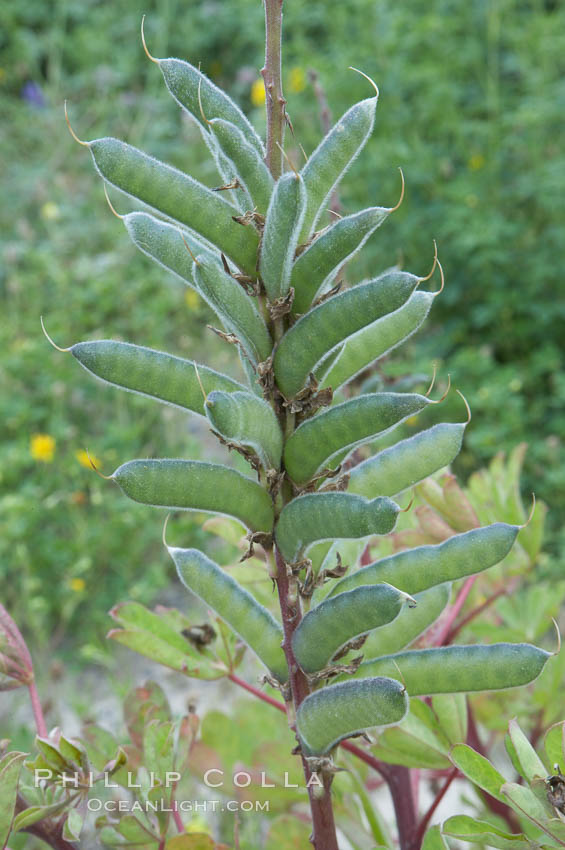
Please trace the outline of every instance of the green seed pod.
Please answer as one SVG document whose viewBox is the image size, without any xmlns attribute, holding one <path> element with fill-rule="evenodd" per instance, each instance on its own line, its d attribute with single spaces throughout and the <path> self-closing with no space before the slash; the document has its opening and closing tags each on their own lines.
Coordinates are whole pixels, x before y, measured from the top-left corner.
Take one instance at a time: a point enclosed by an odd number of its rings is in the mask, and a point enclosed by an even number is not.
<svg viewBox="0 0 565 850">
<path fill-rule="evenodd" d="M 404 607 L 394 621 L 375 630 L 370 634 L 362 649 L 365 658 L 369 659 L 398 652 L 408 646 L 427 630 L 438 618 L 449 602 L 450 596 L 450 584 L 443 584 L 413 595 L 417 604 L 415 608 Z"/>
<path fill-rule="evenodd" d="M 352 258 L 361 248 L 372 234 L 384 221 L 390 213 L 392 209 L 373 207 L 340 219 L 317 237 L 308 248 L 301 253 L 293 265 L 290 284 L 296 290 L 292 309 L 293 313 L 305 313 L 323 286 L 331 282 L 343 264 Z"/>
<path fill-rule="evenodd" d="M 198 254 L 199 267 L 195 265 L 187 247 L 194 252 L 190 235 L 182 233 L 176 228 L 144 213 L 133 213 L 125 217 L 124 223 L 133 242 L 141 251 L 178 277 L 197 292 L 215 312 L 227 331 L 234 333 L 238 338 L 251 358 L 256 362 L 266 359 L 272 350 L 272 341 L 264 321 L 253 301 L 236 281 L 224 272 L 218 257 L 206 249 Z"/>
<path fill-rule="evenodd" d="M 417 604 L 411 597 L 388 584 L 381 584 L 372 586 L 360 587 L 322 602 L 307 613 L 299 624 L 293 635 L 292 646 L 296 660 L 304 672 L 313 673 L 325 668 L 336 653 L 351 640 L 394 620 L 400 612 L 405 602 L 413 607 Z"/>
<path fill-rule="evenodd" d="M 351 472 L 348 492 L 371 497 L 377 494 L 390 496 L 398 494 L 442 468 L 449 465 L 459 453 L 467 423 L 442 423 L 433 426 L 380 452 L 358 465 Z"/>
<path fill-rule="evenodd" d="M 296 723 L 303 752 L 307 755 L 322 755 L 328 752 L 345 738 L 358 734 L 374 726 L 383 727 L 400 722 L 408 711 L 408 699 L 405 689 L 395 679 L 380 677 L 344 682 L 328 686 L 316 691 L 305 698 L 297 710 Z"/>
<path fill-rule="evenodd" d="M 120 466 L 111 477 L 131 500 L 158 507 L 200 511 L 222 514 L 236 518 L 252 531 L 270 532 L 273 524 L 273 510 L 271 498 L 259 484 L 233 469 L 220 465 L 200 461 L 169 459 L 146 460 L 128 461 Z"/>
<path fill-rule="evenodd" d="M 107 340 L 75 343 L 69 350 L 86 370 L 108 384 L 182 408 L 204 416 L 204 401 L 202 391 L 209 394 L 214 390 L 221 390 L 227 393 L 245 389 L 238 382 L 208 367 L 156 350 L 123 342 Z"/>
<path fill-rule="evenodd" d="M 206 263 L 214 263 L 221 265 L 220 253 L 212 250 L 190 232 L 180 231 L 178 227 L 164 222 L 148 214 L 139 212 L 133 212 L 123 217 L 123 222 L 132 241 L 139 250 L 158 264 L 178 277 L 186 284 L 202 295 L 197 287 L 192 274 L 193 260 L 187 248 L 187 244 L 193 255 L 202 256 Z"/>
<path fill-rule="evenodd" d="M 333 190 L 366 143 L 373 129 L 378 95 L 364 100 L 352 106 L 329 132 L 309 158 L 302 171 L 307 193 L 307 205 L 299 242 L 305 242 L 310 235 Z"/>
<path fill-rule="evenodd" d="M 291 398 L 302 389 L 309 375 L 326 355 L 335 349 L 352 335 L 384 315 L 396 310 L 409 299 L 421 279 L 408 273 L 392 271 L 372 280 L 357 285 L 329 299 L 302 316 L 288 331 L 277 346 L 274 357 L 274 370 L 278 387 L 287 398 Z"/>
<path fill-rule="evenodd" d="M 449 693 L 500 690 L 530 683 L 540 675 L 551 653 L 527 643 L 499 643 L 489 645 L 451 646 L 403 652 L 362 663 L 354 675 L 361 677 L 377 675 L 401 676 L 410 696 Z"/>
<path fill-rule="evenodd" d="M 232 219 L 236 209 L 220 196 L 184 173 L 151 157 L 134 147 L 116 139 L 105 137 L 88 143 L 97 170 L 104 179 L 124 192 L 150 206 L 164 215 L 179 222 L 195 231 L 215 245 L 247 273 L 254 274 L 258 244 L 258 235 L 252 227 L 243 227 Z"/>
<path fill-rule="evenodd" d="M 316 375 L 322 388 L 332 387 L 335 391 L 352 379 L 378 359 L 388 353 L 415 333 L 425 320 L 435 297 L 431 292 L 416 291 L 403 306 L 379 319 L 348 338 L 337 357 L 334 352 L 327 360 L 320 363 L 316 370 Z"/>
<path fill-rule="evenodd" d="M 254 363 L 266 360 L 271 355 L 273 343 L 267 327 L 254 302 L 234 279 L 214 263 L 205 262 L 205 258 L 197 258 L 192 268 L 192 275 L 198 289 L 219 316 L 226 329 L 235 334 Z"/>
<path fill-rule="evenodd" d="M 349 590 L 357 586 L 385 582 L 390 582 L 405 592 L 414 594 L 439 584 L 453 581 L 482 572 L 503 560 L 510 550 L 521 528 L 503 523 L 495 523 L 490 525 L 453 536 L 438 545 L 425 545 L 406 550 L 377 561 L 342 579 L 333 586 L 329 596 Z"/>
<path fill-rule="evenodd" d="M 371 501 L 361 497 L 339 492 L 306 494 L 286 504 L 279 517 L 275 532 L 277 547 L 287 562 L 294 562 L 301 557 L 312 543 L 323 540 L 332 540 L 338 538 L 360 538 L 375 534 L 388 534 L 394 526 L 399 509 L 395 503 L 386 498 L 378 498 Z"/>
<path fill-rule="evenodd" d="M 266 217 L 261 245 L 259 269 L 269 300 L 273 302 L 287 294 L 289 288 L 291 271 L 306 202 L 304 183 L 300 175 L 288 172 L 282 175 L 276 183 L 272 193 Z"/>
<path fill-rule="evenodd" d="M 265 469 L 279 469 L 282 451 L 283 435 L 274 410 L 267 402 L 248 392 L 235 392 L 213 391 L 207 396 L 205 404 L 206 414 L 212 426 L 225 439 L 251 449 L 255 452 Z"/>
<path fill-rule="evenodd" d="M 299 485 L 308 481 L 324 466 L 330 465 L 337 454 L 345 456 L 354 448 L 389 430 L 407 418 L 419 412 L 431 402 L 423 395 L 407 393 L 376 393 L 360 396 L 333 407 L 302 423 L 287 440 L 284 453 L 285 468 L 292 480 Z"/>
<path fill-rule="evenodd" d="M 233 124 L 222 119 L 215 118 L 208 123 L 211 128 L 223 153 L 233 165 L 236 176 L 247 192 L 253 205 L 259 213 L 264 215 L 268 208 L 274 185 L 273 179 L 261 155 L 254 146 L 247 141 L 243 133 Z"/>
<path fill-rule="evenodd" d="M 204 131 L 208 130 L 203 114 L 208 118 L 220 118 L 234 125 L 240 130 L 247 141 L 256 149 L 260 156 L 265 156 L 262 142 L 251 124 L 242 111 L 228 95 L 193 65 L 175 58 L 156 60 L 162 72 L 167 88 L 177 103 L 191 114 Z"/>
<path fill-rule="evenodd" d="M 185 586 L 211 608 L 235 631 L 276 677 L 281 683 L 288 679 L 288 669 L 282 648 L 283 636 L 282 628 L 273 615 L 231 576 L 199 550 L 167 547 L 177 569 L 180 578 Z"/>
</svg>

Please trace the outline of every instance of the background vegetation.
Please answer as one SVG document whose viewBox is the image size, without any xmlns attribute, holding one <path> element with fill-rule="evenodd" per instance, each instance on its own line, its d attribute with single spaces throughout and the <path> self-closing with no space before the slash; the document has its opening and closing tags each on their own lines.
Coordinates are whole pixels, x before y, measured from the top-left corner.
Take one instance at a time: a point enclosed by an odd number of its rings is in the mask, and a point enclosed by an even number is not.
<svg viewBox="0 0 565 850">
<path fill-rule="evenodd" d="M 137 252 L 107 208 L 89 157 L 74 145 L 64 124 L 62 102 L 68 98 L 75 128 L 82 137 L 117 135 L 217 186 L 198 135 L 165 93 L 161 76 L 143 54 L 139 37 L 140 15 L 147 13 L 146 34 L 154 55 L 176 55 L 198 64 L 239 101 L 259 128 L 264 120 L 258 70 L 262 63 L 262 8 L 258 0 L 187 2 L 5 0 L 0 9 L 0 139 L 3 152 L 2 265 L 0 272 L 2 376 L 1 516 L 0 559 L 4 603 L 35 644 L 50 647 L 60 644 L 102 661 L 108 608 L 127 596 L 148 603 L 169 584 L 173 573 L 159 542 L 160 515 L 138 509 L 85 467 L 85 444 L 107 471 L 130 457 L 183 451 L 195 457 L 194 425 L 180 414 L 93 384 L 71 359 L 50 351 L 39 327 L 39 314 L 60 346 L 87 338 L 113 337 L 214 361 L 223 371 L 238 370 L 228 351 L 206 330 L 207 308 Z M 499 451 L 529 440 L 523 484 L 550 504 L 547 573 L 557 570 L 564 540 L 559 521 L 565 507 L 565 386 L 562 337 L 565 301 L 562 297 L 565 154 L 558 138 L 565 104 L 565 6 L 559 2 L 496 0 L 490 2 L 355 0 L 301 4 L 287 0 L 285 19 L 286 94 L 296 139 L 287 144 L 297 162 L 300 143 L 311 152 L 320 135 L 320 109 L 308 72 L 316 70 L 335 118 L 363 95 L 367 84 L 346 69 L 351 63 L 375 77 L 382 91 L 374 136 L 352 172 L 340 201 L 347 212 L 367 204 L 393 205 L 398 194 L 397 165 L 403 165 L 408 191 L 402 208 L 371 241 L 361 267 L 348 270 L 351 278 L 400 261 L 410 270 L 424 274 L 432 255 L 431 236 L 437 238 L 448 284 L 423 332 L 407 354 L 381 366 L 384 381 L 413 373 L 429 375 L 434 358 L 468 396 L 475 413 L 457 469 L 463 479 Z M 128 201 L 115 197 L 116 206 L 125 212 Z"/>
</svg>

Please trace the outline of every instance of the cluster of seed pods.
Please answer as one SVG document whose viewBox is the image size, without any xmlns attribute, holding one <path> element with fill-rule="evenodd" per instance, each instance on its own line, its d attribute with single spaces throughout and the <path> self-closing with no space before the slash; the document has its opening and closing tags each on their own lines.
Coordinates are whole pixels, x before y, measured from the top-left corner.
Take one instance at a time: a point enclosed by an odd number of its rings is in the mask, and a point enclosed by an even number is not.
<svg viewBox="0 0 565 850">
<path fill-rule="evenodd" d="M 357 449 L 422 411 L 433 402 L 417 393 L 369 393 L 332 402 L 332 396 L 376 360 L 399 345 L 422 325 L 437 294 L 420 288 L 427 279 L 394 268 L 337 293 L 332 288 L 344 263 L 356 254 L 396 208 L 373 206 L 317 230 L 331 194 L 372 133 L 379 92 L 351 107 L 322 140 L 299 172 L 292 166 L 275 182 L 265 164 L 263 143 L 239 107 L 198 69 L 182 60 L 150 58 L 160 67 L 168 90 L 199 127 L 227 189 L 222 193 L 114 138 L 84 141 L 103 180 L 153 210 L 120 216 L 131 240 L 141 251 L 198 293 L 217 315 L 225 339 L 236 347 L 244 368 L 239 382 L 206 366 L 142 346 L 107 340 L 81 342 L 67 349 L 86 370 L 107 383 L 204 416 L 221 439 L 251 457 L 257 476 L 245 475 L 227 466 L 187 459 L 141 459 L 125 462 L 110 476 L 129 498 L 148 505 L 228 515 L 277 549 L 291 569 L 310 555 L 314 572 L 339 550 L 351 553 L 350 572 L 316 600 L 293 634 L 294 659 L 313 678 L 351 641 L 372 632 L 375 655 L 333 684 L 318 684 L 298 708 L 297 729 L 306 755 L 327 754 L 341 739 L 370 727 L 397 723 L 405 716 L 410 695 L 510 688 L 535 679 L 550 654 L 529 644 L 406 649 L 448 605 L 452 583 L 498 564 L 508 553 L 520 529 L 502 522 L 457 535 L 440 545 L 414 548 L 355 570 L 355 561 L 369 536 L 391 532 L 400 509 L 393 497 L 455 460 L 467 423 L 441 423 L 403 439 L 354 466 L 342 488 L 329 491 L 327 473 Z M 289 677 L 280 622 L 218 564 L 196 549 L 170 548 L 181 581 L 232 627 L 281 684 Z M 287 409 L 298 410 L 298 426 L 284 428 Z M 284 476 L 287 498 L 271 483 Z M 324 397 L 318 406 L 304 403 Z"/>
</svg>

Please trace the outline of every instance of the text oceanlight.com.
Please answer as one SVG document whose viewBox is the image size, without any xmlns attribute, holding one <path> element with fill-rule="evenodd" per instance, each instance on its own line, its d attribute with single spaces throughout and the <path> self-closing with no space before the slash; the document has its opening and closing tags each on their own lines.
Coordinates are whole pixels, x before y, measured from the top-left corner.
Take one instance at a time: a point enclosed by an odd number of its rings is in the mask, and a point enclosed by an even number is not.
<svg viewBox="0 0 565 850">
<path fill-rule="evenodd" d="M 182 812 L 186 813 L 207 812 L 270 811 L 270 801 L 232 800 L 225 801 L 217 800 L 193 800 L 175 801 L 170 805 L 159 802 L 146 802 L 118 800 L 104 801 L 100 799 L 94 798 L 88 800 L 87 807 L 89 812 L 124 813 L 167 813 Z"/>
</svg>

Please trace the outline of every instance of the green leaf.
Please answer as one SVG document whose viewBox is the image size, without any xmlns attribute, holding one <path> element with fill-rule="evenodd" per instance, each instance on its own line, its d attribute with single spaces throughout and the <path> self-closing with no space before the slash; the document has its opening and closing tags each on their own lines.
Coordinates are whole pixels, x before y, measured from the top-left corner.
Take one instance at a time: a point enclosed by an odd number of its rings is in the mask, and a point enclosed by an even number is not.
<svg viewBox="0 0 565 850">
<path fill-rule="evenodd" d="M 25 753 L 14 751 L 6 754 L 0 761 L 0 799 L 2 802 L 0 809 L 0 846 L 5 847 L 10 834 L 15 808 L 20 774 L 23 761 L 26 757 Z"/>
<path fill-rule="evenodd" d="M 433 696 L 431 703 L 433 712 L 436 716 L 440 727 L 451 744 L 465 742 L 467 735 L 467 726 L 468 716 L 466 699 L 464 694 L 447 694 Z"/>
<path fill-rule="evenodd" d="M 83 827 L 83 816 L 75 809 L 71 809 L 68 814 L 63 827 L 63 839 L 72 843 L 78 841 Z"/>
<path fill-rule="evenodd" d="M 516 719 L 509 721 L 508 734 L 506 741 L 508 750 L 508 742 L 511 743 L 517 763 L 517 769 L 520 775 L 529 783 L 537 778 L 541 779 L 547 777 L 547 772 L 541 760 L 517 723 Z"/>
<path fill-rule="evenodd" d="M 404 765 L 409 767 L 433 769 L 444 769 L 449 766 L 448 752 L 449 748 L 447 740 L 436 730 L 430 729 L 428 725 L 411 710 L 398 726 L 387 729 L 379 736 L 377 745 L 372 748 L 373 754 L 379 759 L 388 763 Z M 412 709 L 416 701 L 412 701 Z"/>
<path fill-rule="evenodd" d="M 451 748 L 449 756 L 453 764 L 473 783 L 489 794 L 502 802 L 507 802 L 501 790 L 506 780 L 485 757 L 481 755 L 465 744 L 457 744 Z"/>
<path fill-rule="evenodd" d="M 565 720 L 551 726 L 546 733 L 544 739 L 544 747 L 550 772 L 554 771 L 556 764 L 560 769 L 565 769 Z"/>
<path fill-rule="evenodd" d="M 444 835 L 460 840 L 496 848 L 500 850 L 524 850 L 538 846 L 537 843 L 533 843 L 522 834 L 514 834 L 505 832 L 490 823 L 476 819 L 466 815 L 458 815 L 449 818 L 442 826 Z"/>
<path fill-rule="evenodd" d="M 449 850 L 449 847 L 442 835 L 440 827 L 436 825 L 427 830 L 422 843 L 421 850 Z"/>
<path fill-rule="evenodd" d="M 49 818 L 62 812 L 70 806 L 70 802 L 67 798 L 47 806 L 32 806 L 25 809 L 15 817 L 12 826 L 12 832 L 15 833 L 27 828 L 32 825 L 45 818 Z"/>
<path fill-rule="evenodd" d="M 554 813 L 552 808 L 545 799 L 543 803 L 538 796 L 529 788 L 515 783 L 505 783 L 502 787 L 502 792 L 507 801 L 518 813 L 523 814 L 539 826 L 543 825 Z M 565 825 L 558 821 L 561 829 L 556 830 L 565 836 Z"/>
</svg>

